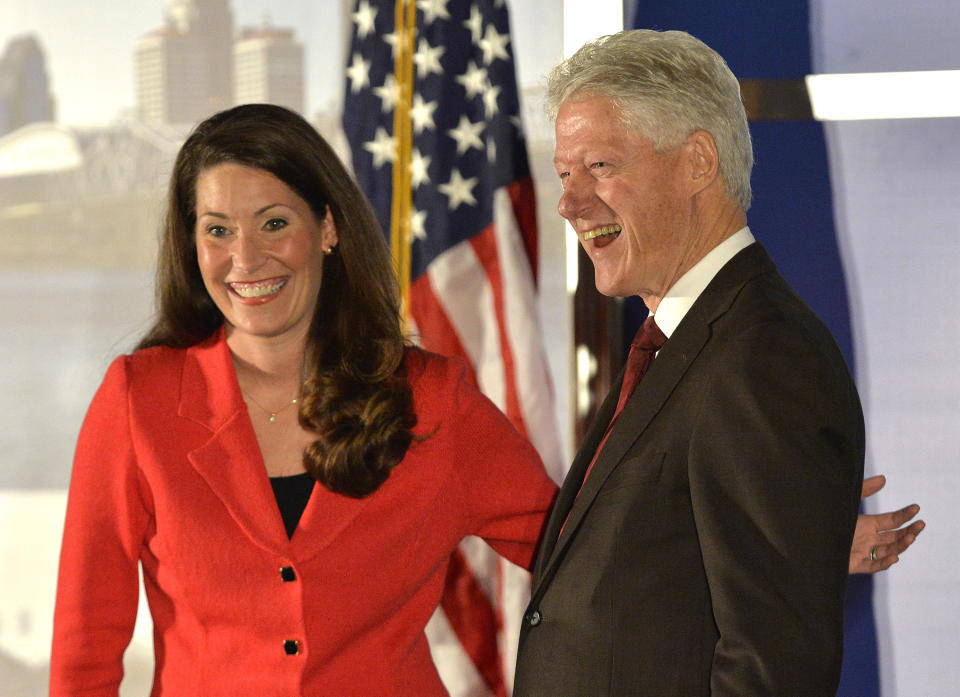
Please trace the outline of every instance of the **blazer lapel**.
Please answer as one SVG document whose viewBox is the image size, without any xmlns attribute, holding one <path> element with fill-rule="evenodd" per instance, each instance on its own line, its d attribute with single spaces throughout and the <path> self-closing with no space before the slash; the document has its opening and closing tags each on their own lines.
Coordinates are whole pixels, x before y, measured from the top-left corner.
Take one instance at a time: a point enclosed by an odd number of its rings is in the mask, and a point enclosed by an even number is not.
<svg viewBox="0 0 960 697">
<path fill-rule="evenodd" d="M 281 551 L 289 544 L 251 423 L 237 382 L 230 352 L 222 328 L 214 337 L 187 350 L 182 377 L 179 412 L 180 416 L 201 424 L 212 433 L 204 444 L 188 453 L 187 457 L 194 468 L 203 478 L 247 535 L 258 545 L 273 552 Z"/>
<path fill-rule="evenodd" d="M 189 460 L 251 540 L 265 549 L 303 561 L 319 552 L 336 538 L 368 504 L 372 497 L 357 499 L 333 493 L 322 486 L 315 486 L 292 539 L 287 536 L 246 407 L 239 388 L 229 348 L 222 330 L 209 340 L 187 350 L 182 380 L 179 412 L 181 416 L 201 424 L 211 432 L 210 440 L 187 454 Z"/>
<path fill-rule="evenodd" d="M 697 300 L 664 346 L 620 414 L 587 480 L 583 483 L 583 476 L 612 416 L 618 396 L 622 375 L 610 390 L 581 450 L 575 459 L 558 495 L 557 502 L 548 525 L 534 572 L 533 596 L 548 583 L 603 484 L 663 406 L 685 373 L 710 339 L 712 323 L 725 313 L 743 286 L 751 279 L 762 273 L 776 270 L 761 244 L 755 243 L 740 252 L 724 266 Z"/>
<path fill-rule="evenodd" d="M 318 553 L 334 541 L 354 520 L 360 513 L 376 497 L 376 492 L 360 499 L 334 493 L 322 485 L 317 484 L 314 488 L 307 506 L 291 540 L 294 557 L 302 562 Z M 397 475 L 395 470 L 390 477 Z M 391 480 L 388 478 L 383 487 Z"/>
</svg>

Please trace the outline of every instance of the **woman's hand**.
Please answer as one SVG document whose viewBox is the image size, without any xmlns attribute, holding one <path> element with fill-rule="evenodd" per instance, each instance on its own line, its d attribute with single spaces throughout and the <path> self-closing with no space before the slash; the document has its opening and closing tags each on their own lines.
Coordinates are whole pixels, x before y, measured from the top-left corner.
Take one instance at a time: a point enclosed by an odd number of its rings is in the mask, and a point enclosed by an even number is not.
<svg viewBox="0 0 960 697">
<path fill-rule="evenodd" d="M 895 511 L 870 515 L 861 513 L 858 517 L 849 560 L 849 573 L 874 573 L 885 570 L 899 560 L 899 555 L 911 546 L 925 526 L 924 521 L 918 520 L 904 527 L 906 523 L 916 516 L 920 509 L 917 504 L 912 504 Z M 882 489 L 886 481 L 882 474 L 864 479 L 861 498 L 865 499 Z"/>
</svg>

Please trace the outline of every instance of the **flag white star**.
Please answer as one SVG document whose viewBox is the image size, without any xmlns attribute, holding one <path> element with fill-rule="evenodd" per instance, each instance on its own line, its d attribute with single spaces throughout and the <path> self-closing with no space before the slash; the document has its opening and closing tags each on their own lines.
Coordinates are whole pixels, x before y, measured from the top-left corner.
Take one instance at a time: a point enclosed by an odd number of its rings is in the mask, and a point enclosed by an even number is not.
<svg viewBox="0 0 960 697">
<path fill-rule="evenodd" d="M 506 50 L 506 46 L 510 40 L 508 34 L 499 34 L 493 25 L 487 25 L 485 34 L 483 39 L 478 42 L 479 47 L 483 52 L 483 62 L 488 65 L 498 58 L 506 60 L 510 57 Z"/>
<path fill-rule="evenodd" d="M 387 162 L 394 162 L 396 158 L 397 143 L 395 138 L 389 135 L 383 127 L 378 127 L 373 141 L 369 141 L 363 144 L 363 148 L 372 153 L 375 167 L 379 168 Z"/>
<path fill-rule="evenodd" d="M 413 238 L 420 240 L 425 240 L 427 237 L 425 226 L 425 221 L 428 213 L 425 211 L 412 210 L 410 216 L 410 231 Z"/>
<path fill-rule="evenodd" d="M 483 18 L 478 6 L 474 4 L 471 8 L 470 18 L 463 22 L 463 26 L 470 30 L 473 44 L 476 44 L 482 39 L 482 32 Z"/>
<path fill-rule="evenodd" d="M 426 77 L 432 73 L 442 74 L 443 70 L 440 61 L 440 56 L 442 56 L 445 50 L 444 46 L 431 47 L 426 40 L 421 38 L 418 47 L 417 52 L 413 55 L 413 60 L 417 67 L 417 74 L 421 79 Z"/>
<path fill-rule="evenodd" d="M 497 148 L 496 147 L 496 140 L 493 138 L 489 138 L 487 142 L 487 159 L 490 164 L 496 163 Z"/>
<path fill-rule="evenodd" d="M 352 58 L 352 62 L 351 66 L 347 68 L 347 75 L 351 83 L 351 92 L 356 93 L 369 85 L 369 72 L 372 61 L 365 61 L 359 53 L 355 53 Z"/>
<path fill-rule="evenodd" d="M 483 143 L 480 136 L 485 126 L 484 122 L 471 123 L 466 115 L 461 114 L 459 123 L 456 128 L 446 131 L 457 142 L 457 154 L 462 155 L 472 147 L 482 149 Z"/>
<path fill-rule="evenodd" d="M 383 86 L 373 88 L 373 92 L 382 100 L 382 111 L 386 113 L 394 109 L 399 99 L 400 93 L 400 88 L 393 74 L 391 73 L 386 76 Z"/>
<path fill-rule="evenodd" d="M 487 69 L 478 67 L 474 61 L 470 59 L 465 73 L 455 77 L 456 81 L 464 86 L 467 98 L 471 99 L 485 90 L 487 83 Z"/>
<path fill-rule="evenodd" d="M 501 91 L 501 87 L 494 85 L 488 83 L 483 94 L 483 101 L 487 118 L 491 118 L 497 114 L 499 110 L 497 103 L 497 99 Z"/>
<path fill-rule="evenodd" d="M 432 158 L 423 156 L 419 149 L 415 148 L 412 153 L 409 167 L 411 187 L 415 190 L 422 184 L 430 181 L 428 171 Z"/>
<path fill-rule="evenodd" d="M 356 12 L 352 13 L 352 18 L 357 26 L 357 34 L 359 38 L 364 39 L 367 35 L 375 30 L 375 19 L 378 12 L 377 8 L 371 6 L 367 0 L 361 0 L 359 4 Z"/>
<path fill-rule="evenodd" d="M 450 211 L 454 210 L 464 203 L 474 206 L 477 202 L 472 193 L 472 189 L 476 186 L 478 180 L 475 176 L 464 180 L 458 168 L 451 171 L 451 180 L 446 184 L 441 184 L 436 187 L 443 194 L 448 197 L 448 207 Z"/>
<path fill-rule="evenodd" d="M 433 114 L 438 106 L 438 102 L 425 102 L 419 93 L 414 96 L 414 101 L 412 106 L 410 112 L 414 133 L 418 135 L 422 133 L 425 128 L 431 129 L 435 128 L 435 123 L 433 119 Z"/>
<path fill-rule="evenodd" d="M 449 0 L 417 0 L 417 7 L 424 12 L 424 21 L 428 24 L 434 22 L 438 16 L 442 19 L 450 19 L 450 15 L 446 7 Z"/>
<path fill-rule="evenodd" d="M 392 55 L 395 59 L 399 40 L 397 32 L 384 33 L 382 39 L 391 47 Z"/>
</svg>

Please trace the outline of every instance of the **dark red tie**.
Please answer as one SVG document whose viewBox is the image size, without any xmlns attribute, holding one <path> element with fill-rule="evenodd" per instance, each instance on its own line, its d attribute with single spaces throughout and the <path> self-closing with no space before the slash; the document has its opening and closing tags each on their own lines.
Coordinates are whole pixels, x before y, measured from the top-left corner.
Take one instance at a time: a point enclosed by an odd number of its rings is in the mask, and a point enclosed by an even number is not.
<svg viewBox="0 0 960 697">
<path fill-rule="evenodd" d="M 659 328 L 651 315 L 645 321 L 633 339 L 628 356 L 626 368 L 616 409 L 608 428 L 608 432 L 625 405 L 637 385 L 653 362 L 656 354 L 666 341 L 666 337 Z"/>
<path fill-rule="evenodd" d="M 599 455 L 603 448 L 615 422 L 635 388 L 649 368 L 653 361 L 657 352 L 663 346 L 667 339 L 655 322 L 651 314 L 637 332 L 631 344 L 617 406 L 604 435 L 586 471 L 583 481 L 585 483 Z"/>
</svg>

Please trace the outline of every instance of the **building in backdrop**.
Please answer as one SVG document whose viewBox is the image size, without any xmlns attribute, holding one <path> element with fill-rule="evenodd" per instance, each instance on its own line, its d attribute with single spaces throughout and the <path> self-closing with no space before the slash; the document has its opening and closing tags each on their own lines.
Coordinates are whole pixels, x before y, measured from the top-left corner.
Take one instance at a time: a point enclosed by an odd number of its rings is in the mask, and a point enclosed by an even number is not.
<svg viewBox="0 0 960 697">
<path fill-rule="evenodd" d="M 193 123 L 201 119 L 209 110 L 212 105 L 208 99 L 201 43 L 198 37 L 182 33 L 172 26 L 168 25 L 152 31 L 136 40 L 134 51 L 134 63 L 137 117 L 146 124 L 157 125 L 176 123 Z"/>
<path fill-rule="evenodd" d="M 199 45 L 197 50 L 203 71 L 202 79 L 207 109 L 207 114 L 230 106 L 233 94 L 232 80 L 233 68 L 232 44 L 234 36 L 233 14 L 228 0 L 167 0 L 166 15 L 166 24 L 182 35 L 192 37 Z"/>
<path fill-rule="evenodd" d="M 45 122 L 28 125 L 0 137 L 0 264 L 6 268 L 76 269 L 151 269 L 153 262 L 166 182 L 170 167 L 186 132 L 169 127 L 151 127 L 135 122 L 119 122 L 107 127 L 78 129 Z M 32 462 L 38 477 L 44 471 L 43 456 L 36 457 L 31 453 L 44 450 L 23 442 L 19 462 Z"/>
<path fill-rule="evenodd" d="M 302 112 L 304 105 L 304 54 L 291 29 L 274 28 L 267 23 L 236 35 L 229 0 L 166 0 L 162 26 L 134 40 L 133 57 L 136 106 L 132 113 L 119 114 L 110 125 L 77 128 L 53 123 L 55 99 L 48 81 L 45 56 L 36 36 L 20 35 L 7 44 L 0 59 L 0 252 L 6 265 L 46 268 L 67 265 L 72 267 L 148 269 L 152 266 L 166 183 L 176 153 L 195 122 L 235 103 L 267 100 Z"/>
<path fill-rule="evenodd" d="M 134 46 L 134 69 L 137 118 L 147 125 L 193 124 L 220 110 L 235 104 L 265 102 L 285 106 L 302 114 L 304 110 L 304 46 L 296 40 L 293 29 L 274 27 L 265 19 L 261 27 L 236 30 L 229 0 L 167 0 L 162 26 L 138 38 Z"/>
<path fill-rule="evenodd" d="M 302 113 L 304 109 L 304 52 L 292 29 L 272 27 L 267 20 L 259 28 L 236 31 L 229 0 L 168 0 L 162 26 L 138 38 L 134 46 L 134 68 L 137 117 L 147 125 L 193 124 L 215 112 L 236 104 L 255 102 L 275 103 Z"/>
<path fill-rule="evenodd" d="M 234 44 L 233 62 L 234 74 L 234 92 L 233 99 L 235 104 L 254 103 L 271 103 L 286 107 L 302 114 L 304 110 L 304 46 L 296 40 L 293 30 L 288 28 L 275 28 L 265 21 L 261 27 L 241 30 Z"/>
<path fill-rule="evenodd" d="M 55 103 L 50 90 L 46 67 L 46 56 L 36 36 L 28 34 L 11 39 L 0 56 L 0 136 L 30 123 L 55 120 Z"/>
</svg>

